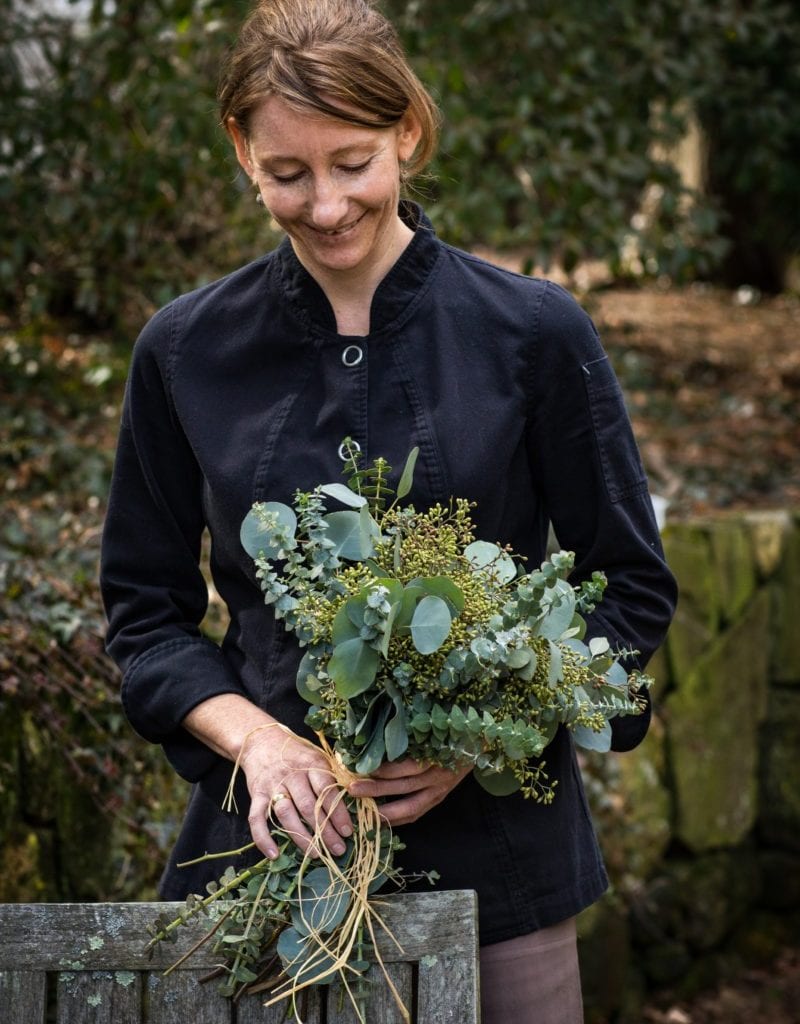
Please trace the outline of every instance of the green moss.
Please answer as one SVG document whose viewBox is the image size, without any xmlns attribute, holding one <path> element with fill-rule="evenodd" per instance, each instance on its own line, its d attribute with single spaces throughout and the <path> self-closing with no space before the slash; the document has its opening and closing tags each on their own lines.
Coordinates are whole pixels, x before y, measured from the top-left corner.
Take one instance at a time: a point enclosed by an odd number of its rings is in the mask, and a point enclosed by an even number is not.
<svg viewBox="0 0 800 1024">
<path fill-rule="evenodd" d="M 768 593 L 763 589 L 738 622 L 720 637 L 679 683 L 666 702 L 669 746 L 677 807 L 677 835 L 695 852 L 740 842 L 752 828 L 757 816 L 758 726 L 765 716 L 767 687 L 769 610 Z"/>
</svg>

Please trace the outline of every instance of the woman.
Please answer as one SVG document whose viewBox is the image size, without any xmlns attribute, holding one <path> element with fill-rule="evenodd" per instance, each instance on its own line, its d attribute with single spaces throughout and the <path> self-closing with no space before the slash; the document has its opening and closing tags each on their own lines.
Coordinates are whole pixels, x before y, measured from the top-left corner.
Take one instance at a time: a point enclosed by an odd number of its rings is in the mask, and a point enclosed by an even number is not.
<svg viewBox="0 0 800 1024">
<path fill-rule="evenodd" d="M 259 199 L 287 235 L 279 248 L 222 280 L 174 301 L 150 320 L 136 345 L 126 397 L 104 541 L 102 581 L 109 617 L 109 650 L 122 666 L 124 708 L 137 732 L 162 746 L 179 774 L 195 784 L 181 835 L 161 881 L 164 899 L 202 890 L 214 866 L 179 871 L 175 864 L 207 850 L 234 849 L 252 839 L 267 857 L 278 853 L 267 823 L 269 811 L 305 850 L 312 839 L 315 797 L 332 781 L 324 760 L 298 738 L 309 735 L 294 681 L 300 652 L 263 604 L 251 561 L 239 545 L 239 523 L 255 500 L 290 501 L 294 491 L 339 477 L 342 438 L 354 437 L 368 461 L 380 454 L 399 467 L 413 445 L 421 449 L 411 500 L 418 508 L 458 495 L 477 501 L 477 535 L 507 543 L 534 564 L 542 560 L 550 520 L 562 544 L 576 551 L 575 582 L 602 568 L 610 579 L 601 612 L 593 614 L 588 630 L 650 655 L 663 637 L 674 605 L 675 586 L 664 562 L 647 486 L 616 381 L 590 321 L 566 292 L 551 283 L 511 274 L 443 244 L 418 206 L 400 199 L 401 182 L 424 167 L 436 147 L 436 107 L 409 68 L 391 26 L 364 0 L 274 0 L 259 4 L 248 19 L 223 73 L 220 91 L 222 121 Z M 408 871 L 438 869 L 444 888 L 474 888 L 479 894 L 484 1021 L 527 1021 L 534 1005 L 538 1024 L 574 1024 L 582 1019 L 574 919 L 607 885 L 569 737 L 562 729 L 547 751 L 548 773 L 559 785 L 550 807 L 517 797 L 491 798 L 468 775 L 404 760 L 353 786 L 352 793 L 383 798 L 382 812 L 407 845 L 400 862 Z M 231 624 L 221 648 L 199 635 L 208 595 L 197 561 L 203 528 L 211 531 L 214 584 L 230 610 Z M 644 737 L 648 716 L 614 722 L 616 749 L 630 748 Z M 347 812 L 340 803 L 323 831 L 325 842 L 336 853 L 351 830 Z M 245 772 L 236 814 L 222 813 L 220 803 L 237 756 Z"/>
</svg>

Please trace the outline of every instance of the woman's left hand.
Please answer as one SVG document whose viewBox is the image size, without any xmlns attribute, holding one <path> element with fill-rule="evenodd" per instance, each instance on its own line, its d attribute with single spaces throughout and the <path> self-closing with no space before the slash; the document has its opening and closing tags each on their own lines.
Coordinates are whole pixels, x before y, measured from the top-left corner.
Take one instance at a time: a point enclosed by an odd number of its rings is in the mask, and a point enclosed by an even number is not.
<svg viewBox="0 0 800 1024">
<path fill-rule="evenodd" d="M 415 821 L 444 799 L 472 769 L 471 765 L 455 770 L 418 762 L 408 757 L 401 761 L 384 764 L 368 777 L 351 784 L 347 789 L 353 797 L 384 798 L 380 806 L 380 812 L 385 821 L 392 826 L 404 825 Z"/>
</svg>

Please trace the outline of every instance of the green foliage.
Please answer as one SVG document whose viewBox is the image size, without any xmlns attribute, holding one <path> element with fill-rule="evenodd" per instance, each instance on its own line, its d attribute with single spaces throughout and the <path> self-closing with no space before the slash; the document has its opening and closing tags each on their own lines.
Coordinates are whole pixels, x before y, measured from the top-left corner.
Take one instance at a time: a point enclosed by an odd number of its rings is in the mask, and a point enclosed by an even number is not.
<svg viewBox="0 0 800 1024">
<path fill-rule="evenodd" d="M 800 93 L 800 19 L 795 3 L 755 0 L 747 4 L 737 4 L 720 26 L 715 56 L 705 78 L 697 83 L 695 94 L 699 116 L 708 141 L 709 188 L 719 201 L 724 217 L 721 229 L 731 243 L 721 268 L 720 279 L 732 287 L 746 282 L 771 293 L 782 290 L 789 260 L 800 251 L 800 191 L 797 174 L 800 132 L 797 98 Z"/>
<path fill-rule="evenodd" d="M 108 487 L 124 360 L 105 343 L 67 336 L 0 335 L 0 476 L 4 488 L 0 535 L 0 716 L 5 752 L 0 758 L 0 822 L 6 881 L 15 838 L 37 837 L 34 889 L 3 889 L 3 899 L 123 899 L 154 894 L 164 850 L 177 827 L 186 794 L 158 750 L 131 733 L 121 708 L 117 669 L 103 651 L 105 621 L 97 586 L 97 567 L 105 492 Z"/>
<path fill-rule="evenodd" d="M 447 511 L 438 505 L 420 514 L 411 506 L 382 508 L 388 488 L 385 460 L 376 460 L 371 470 L 360 470 L 354 456 L 348 472 L 352 486 L 380 479 L 380 487 L 369 487 L 370 503 L 353 510 L 325 513 L 322 494 L 352 503 L 355 494 L 335 483 L 295 497 L 301 529 L 293 529 L 292 510 L 277 503 L 257 503 L 245 519 L 242 532 L 254 561 L 265 599 L 307 650 L 297 673 L 297 690 L 311 704 L 306 723 L 333 740 L 341 761 L 361 775 L 404 755 L 452 767 L 472 763 L 480 782 L 495 774 L 490 790 L 507 789 L 509 773 L 526 795 L 549 802 L 554 796 L 538 759 L 562 722 L 570 729 L 577 744 L 588 749 L 610 749 L 610 718 L 642 710 L 636 691 L 643 681 L 627 676 L 605 638 L 582 643 L 586 625 L 580 613 L 596 606 L 606 583 L 599 572 L 583 587 L 573 588 L 566 580 L 574 559 L 564 551 L 526 575 L 499 545 L 473 539 L 468 503 L 456 498 Z"/>
<path fill-rule="evenodd" d="M 227 145 L 214 125 L 214 90 L 220 56 L 229 37 L 222 13 L 241 14 L 241 5 L 179 0 L 120 0 L 112 5 L 95 3 L 88 22 L 69 11 L 4 0 L 0 14 L 0 90 L 5 98 L 0 111 L 0 193 L 7 244 L 0 259 L 0 302 L 29 316 L 76 313 L 96 324 L 140 323 L 146 312 L 225 266 L 237 265 L 253 239 L 257 217 L 237 225 L 235 235 L 224 230 L 238 204 L 237 189 L 226 185 L 232 175 Z"/>
<path fill-rule="evenodd" d="M 559 263 L 569 271 L 581 260 L 603 259 L 619 274 L 634 265 L 677 278 L 709 274 L 730 248 L 728 269 L 748 250 L 747 275 L 754 281 L 760 267 L 775 282 L 799 242 L 794 162 L 800 121 L 797 106 L 800 25 L 791 5 L 781 0 L 721 0 L 658 0 L 645 6 L 632 0 L 606 5 L 577 0 L 418 3 L 412 0 L 385 2 L 421 75 L 442 104 L 445 116 L 441 152 L 423 193 L 437 229 L 455 244 L 515 248 L 545 268 Z M 230 270 L 272 242 L 215 120 L 214 89 L 220 61 L 248 6 L 245 0 L 120 0 L 113 4 L 94 3 L 88 20 L 18 0 L 0 0 L 0 137 L 0 190 L 6 241 L 0 256 L 0 303 L 27 316 L 76 313 L 98 325 L 136 323 L 171 296 Z M 665 153 L 683 134 L 693 106 L 710 137 L 710 196 L 690 197 Z"/>
<path fill-rule="evenodd" d="M 544 269 L 558 263 L 570 272 L 583 259 L 603 259 L 622 272 L 621 251 L 632 244 L 651 271 L 690 276 L 710 269 L 721 253 L 713 203 L 692 204 L 673 165 L 663 153 L 682 136 L 686 120 L 675 112 L 678 101 L 689 96 L 706 75 L 706 46 L 719 32 L 717 7 L 698 0 L 661 0 L 645 5 L 629 0 L 608 5 L 576 0 L 531 4 L 525 1 L 420 4 L 393 0 L 387 6 L 400 25 L 423 80 L 431 85 L 446 114 L 440 156 L 434 167 L 431 214 L 445 236 L 462 245 L 516 246 Z M 650 199 L 648 218 L 636 218 L 646 188 Z"/>
<path fill-rule="evenodd" d="M 272 827 L 280 851 L 276 859 L 264 858 L 239 872 L 228 866 L 218 880 L 208 883 L 206 895 L 191 894 L 176 919 L 161 913 L 148 928 L 150 939 L 146 948 L 150 953 L 159 943 L 175 941 L 179 927 L 198 916 L 208 917 L 210 928 L 205 940 L 212 939 L 211 951 L 222 960 L 216 974 L 222 978 L 219 991 L 228 996 L 239 996 L 254 983 L 292 999 L 292 993 L 285 983 L 287 978 L 303 984 L 313 978 L 315 984 L 330 984 L 342 971 L 331 953 L 335 948 L 337 957 L 342 954 L 356 1007 L 369 989 L 364 974 L 375 951 L 366 935 L 368 928 L 363 920 L 357 928 L 352 945 L 342 950 L 340 934 L 346 918 L 351 916 L 355 896 L 351 874 L 358 842 L 377 843 L 373 890 L 391 879 L 401 885 L 401 875 L 393 866 L 394 853 L 403 845 L 386 829 L 377 837 L 358 834 L 358 815 L 352 814 L 356 829 L 343 854 L 314 867 L 282 828 Z M 254 847 L 252 843 L 240 850 L 202 856 L 200 862 L 239 854 Z"/>
</svg>

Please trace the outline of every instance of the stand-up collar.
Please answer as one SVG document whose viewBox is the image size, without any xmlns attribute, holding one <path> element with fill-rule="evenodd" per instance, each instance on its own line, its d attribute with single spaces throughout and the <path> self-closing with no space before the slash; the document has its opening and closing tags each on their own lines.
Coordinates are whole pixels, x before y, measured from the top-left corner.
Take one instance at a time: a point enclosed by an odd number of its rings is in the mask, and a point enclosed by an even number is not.
<svg viewBox="0 0 800 1024">
<path fill-rule="evenodd" d="M 370 336 L 388 327 L 405 311 L 429 275 L 441 251 L 430 221 L 418 205 L 402 199 L 398 211 L 402 220 L 414 233 L 413 238 L 393 266 L 379 284 L 373 297 L 370 313 Z M 332 333 L 338 333 L 334 312 L 322 288 L 297 258 L 288 236 L 281 243 L 276 254 L 285 297 L 296 309 L 302 318 Z"/>
</svg>

